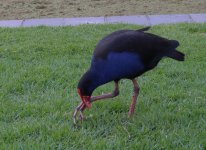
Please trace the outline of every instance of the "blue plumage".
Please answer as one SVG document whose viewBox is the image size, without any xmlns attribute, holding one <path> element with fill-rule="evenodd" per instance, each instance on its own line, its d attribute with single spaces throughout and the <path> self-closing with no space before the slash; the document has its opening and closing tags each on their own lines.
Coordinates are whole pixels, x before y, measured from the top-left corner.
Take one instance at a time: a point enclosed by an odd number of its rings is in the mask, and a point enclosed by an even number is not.
<svg viewBox="0 0 206 150">
<path fill-rule="evenodd" d="M 111 81 L 117 81 L 123 78 L 131 78 L 135 77 L 139 75 L 143 72 L 144 68 L 144 64 L 143 63 L 138 55 L 127 51 L 119 53 L 115 52 L 110 52 L 107 57 L 106 59 L 97 58 L 93 58 L 90 70 L 91 70 L 92 73 L 96 75 L 95 81 L 99 83 L 99 85 L 104 84 Z"/>
</svg>

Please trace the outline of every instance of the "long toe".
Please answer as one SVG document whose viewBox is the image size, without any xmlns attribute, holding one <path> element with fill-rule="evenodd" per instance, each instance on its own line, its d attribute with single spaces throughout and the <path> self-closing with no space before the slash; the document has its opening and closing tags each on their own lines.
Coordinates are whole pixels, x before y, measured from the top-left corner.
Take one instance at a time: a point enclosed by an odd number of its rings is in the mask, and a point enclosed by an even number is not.
<svg viewBox="0 0 206 150">
<path fill-rule="evenodd" d="M 73 122 L 76 126 L 76 117 L 77 116 L 73 117 Z"/>
<path fill-rule="evenodd" d="M 84 117 L 82 111 L 80 111 L 80 115 L 79 116 L 81 121 L 83 121 Z"/>
</svg>

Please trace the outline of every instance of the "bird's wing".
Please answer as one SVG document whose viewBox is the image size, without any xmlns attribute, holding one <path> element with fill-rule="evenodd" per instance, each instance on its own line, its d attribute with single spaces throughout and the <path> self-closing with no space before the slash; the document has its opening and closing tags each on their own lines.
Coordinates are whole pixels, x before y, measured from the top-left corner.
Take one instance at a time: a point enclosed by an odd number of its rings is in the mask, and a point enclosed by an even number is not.
<svg viewBox="0 0 206 150">
<path fill-rule="evenodd" d="M 121 52 L 125 51 L 137 53 L 143 56 L 152 55 L 162 51 L 163 50 L 172 49 L 176 48 L 179 44 L 177 41 L 173 40 L 169 40 L 153 34 L 142 32 L 147 30 L 150 28 L 142 28 L 144 29 L 136 30 L 122 30 L 114 32 L 107 36 L 102 39 L 97 45 L 94 51 L 94 57 L 99 58 L 106 58 L 109 52 Z"/>
</svg>

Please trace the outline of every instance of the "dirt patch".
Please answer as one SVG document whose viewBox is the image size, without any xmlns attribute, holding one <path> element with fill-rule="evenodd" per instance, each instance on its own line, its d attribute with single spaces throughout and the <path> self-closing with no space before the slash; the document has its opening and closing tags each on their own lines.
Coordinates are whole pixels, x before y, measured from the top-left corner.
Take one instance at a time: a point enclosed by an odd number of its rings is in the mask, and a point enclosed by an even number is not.
<svg viewBox="0 0 206 150">
<path fill-rule="evenodd" d="M 9 19 L 26 19 L 30 18 L 61 17 L 74 17 L 97 16 L 105 16 L 132 15 L 155 14 L 162 14 L 193 13 L 206 13 L 206 0 L 146 0 L 148 1 L 142 0 L 77 0 L 75 1 L 69 0 L 13 0 L 0 0 L 0 20 Z"/>
</svg>

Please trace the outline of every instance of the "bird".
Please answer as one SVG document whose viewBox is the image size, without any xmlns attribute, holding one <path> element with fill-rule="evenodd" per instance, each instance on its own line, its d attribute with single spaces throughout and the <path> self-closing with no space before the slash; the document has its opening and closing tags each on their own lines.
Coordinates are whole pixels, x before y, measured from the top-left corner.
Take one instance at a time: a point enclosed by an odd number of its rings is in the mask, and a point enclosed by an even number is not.
<svg viewBox="0 0 206 150">
<path fill-rule="evenodd" d="M 122 79 L 128 79 L 132 81 L 134 87 L 131 105 L 129 110 L 128 117 L 133 116 L 136 102 L 140 89 L 136 79 L 144 73 L 155 68 L 162 58 L 171 58 L 178 61 L 184 61 L 185 54 L 175 49 L 179 46 L 179 42 L 176 40 L 170 40 L 166 38 L 147 32 L 151 27 L 145 27 L 137 30 L 125 29 L 115 31 L 104 37 L 99 41 L 94 49 L 90 67 L 83 75 L 80 79 L 77 87 L 77 91 L 82 101 L 75 109 L 73 116 L 73 121 L 76 125 L 77 117 L 78 112 L 81 120 L 84 120 L 83 111 L 87 108 L 91 108 L 91 103 L 100 100 L 104 100 L 108 98 L 112 98 L 119 95 L 119 81 Z M 114 89 L 112 93 L 105 94 L 98 96 L 92 96 L 93 91 L 98 87 L 109 82 L 114 82 Z"/>
</svg>

